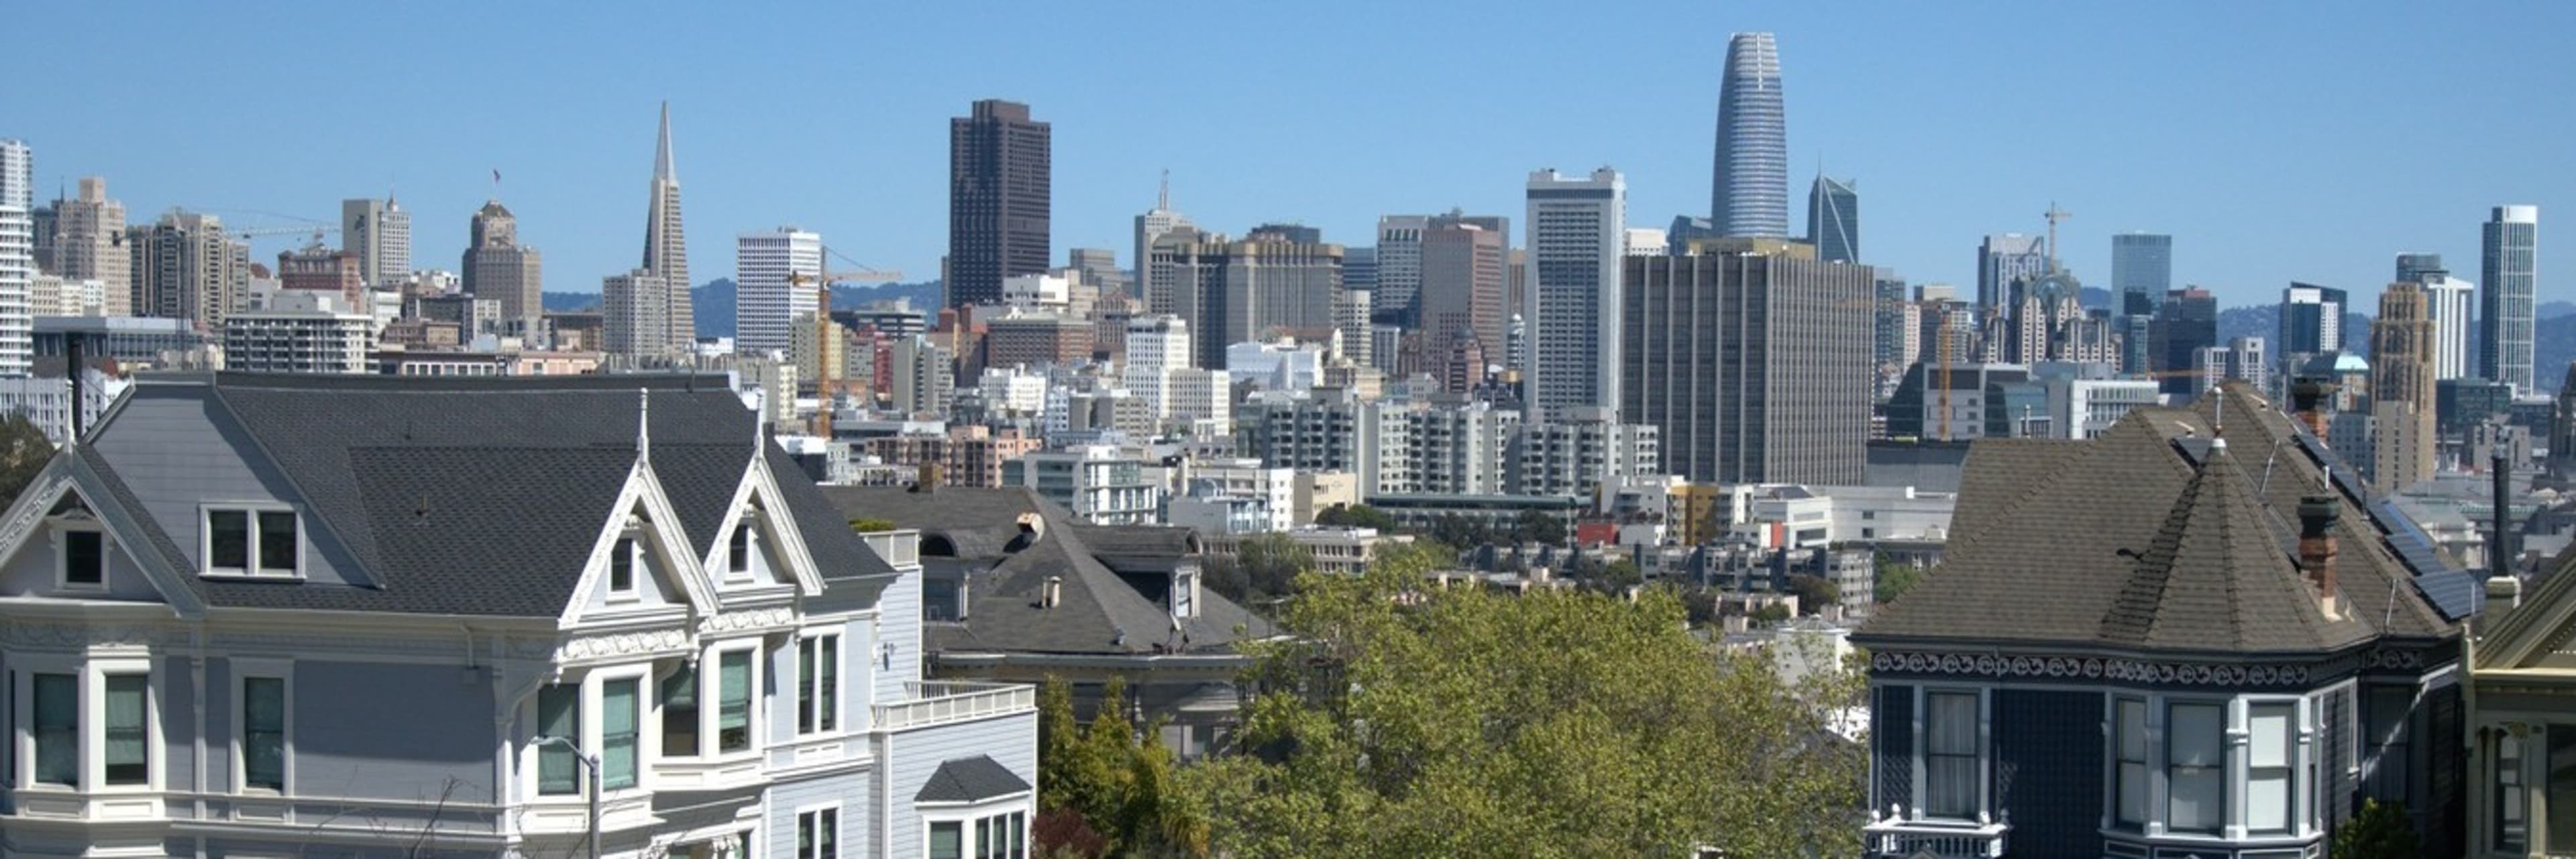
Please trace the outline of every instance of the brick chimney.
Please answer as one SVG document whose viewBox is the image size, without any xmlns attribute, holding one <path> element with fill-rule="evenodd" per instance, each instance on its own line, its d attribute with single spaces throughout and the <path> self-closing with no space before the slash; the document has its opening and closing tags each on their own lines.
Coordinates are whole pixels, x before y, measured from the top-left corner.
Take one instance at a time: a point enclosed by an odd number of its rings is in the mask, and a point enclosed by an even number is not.
<svg viewBox="0 0 2576 859">
<path fill-rule="evenodd" d="M 942 466 L 937 460 L 926 457 L 924 461 L 917 468 L 917 478 L 914 491 L 926 493 L 936 491 L 942 478 Z"/>
<path fill-rule="evenodd" d="M 2327 603 L 2330 615 L 2338 593 L 2338 575 L 2336 565 L 2338 546 L 2332 531 L 2339 518 L 2340 499 L 2335 496 L 2322 494 L 2303 497 L 2298 507 L 2301 532 L 2298 544 L 2299 567 L 2306 579 L 2317 588 L 2320 598 Z"/>
<path fill-rule="evenodd" d="M 2328 437 L 2327 418 L 2320 404 L 2339 387 L 2328 379 L 2317 377 L 2301 377 L 2294 381 L 2290 389 L 2293 407 L 2293 414 L 2321 443 Z"/>
</svg>

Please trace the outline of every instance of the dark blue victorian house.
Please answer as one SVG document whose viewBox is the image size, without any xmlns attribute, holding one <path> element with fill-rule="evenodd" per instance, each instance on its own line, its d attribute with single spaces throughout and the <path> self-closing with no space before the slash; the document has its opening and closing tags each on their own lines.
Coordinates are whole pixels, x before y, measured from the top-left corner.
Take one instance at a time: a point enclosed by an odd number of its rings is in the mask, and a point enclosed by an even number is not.
<svg viewBox="0 0 2576 859">
<path fill-rule="evenodd" d="M 2460 623 L 2479 601 L 2473 576 L 2445 566 L 2415 530 L 2341 478 L 2334 455 L 2290 417 L 2249 389 L 2231 386 L 2191 409 L 2142 409 L 2092 441 L 1980 440 L 1970 453 L 1945 564 L 1853 636 L 1871 655 L 1873 756 L 1865 847 L 1876 856 L 2312 859 L 2323 855 L 2330 834 L 2371 797 L 2405 804 L 2430 856 L 2457 856 L 2462 841 Z"/>
</svg>

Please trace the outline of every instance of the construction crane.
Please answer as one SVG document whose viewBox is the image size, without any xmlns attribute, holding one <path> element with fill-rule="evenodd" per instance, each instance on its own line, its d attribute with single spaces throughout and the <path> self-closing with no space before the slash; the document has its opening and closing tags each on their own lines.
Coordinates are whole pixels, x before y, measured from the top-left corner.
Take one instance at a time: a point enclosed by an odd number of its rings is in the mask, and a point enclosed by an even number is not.
<svg viewBox="0 0 2576 859">
<path fill-rule="evenodd" d="M 2073 213 L 2062 209 L 2053 200 L 2042 216 L 2048 224 L 2049 233 L 2047 257 L 2049 270 L 2053 273 L 2059 269 L 2059 259 L 2057 231 L 2058 223 L 2073 218 Z"/>
<path fill-rule="evenodd" d="M 230 237 L 244 241 L 282 236 L 309 234 L 313 243 L 318 244 L 322 241 L 324 235 L 341 232 L 339 228 L 322 226 L 268 226 L 231 229 L 226 231 Z"/>
</svg>

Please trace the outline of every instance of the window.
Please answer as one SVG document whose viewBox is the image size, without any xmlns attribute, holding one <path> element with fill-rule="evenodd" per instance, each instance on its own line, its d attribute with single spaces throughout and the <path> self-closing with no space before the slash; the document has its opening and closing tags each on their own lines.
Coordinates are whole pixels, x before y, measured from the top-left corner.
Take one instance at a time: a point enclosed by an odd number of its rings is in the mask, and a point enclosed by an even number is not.
<svg viewBox="0 0 2576 859">
<path fill-rule="evenodd" d="M 115 674 L 104 677 L 104 785 L 127 786 L 148 784 L 150 762 L 148 721 L 149 677 L 143 674 Z"/>
<path fill-rule="evenodd" d="M 2245 819 L 2248 830 L 2255 834 L 2290 834 L 2297 818 L 2292 774 L 2297 742 L 2295 727 L 2295 706 L 2288 703 L 2250 704 L 2248 710 L 2247 806 Z"/>
<path fill-rule="evenodd" d="M 740 650 L 724 653 L 719 658 L 719 707 L 718 716 L 719 752 L 729 753 L 749 750 L 751 743 L 752 651 Z"/>
<path fill-rule="evenodd" d="M 246 788 L 283 792 L 285 788 L 286 680 L 274 677 L 244 677 L 242 686 L 243 728 L 243 783 Z"/>
<path fill-rule="evenodd" d="M 204 568 L 208 574 L 291 577 L 299 574 L 300 547 L 296 515 L 292 510 L 275 509 L 261 510 L 208 508 L 205 512 Z"/>
<path fill-rule="evenodd" d="M 2547 837 L 2546 851 L 2554 855 L 2576 854 L 2576 725 L 2549 725 L 2546 731 L 2548 755 L 2546 760 L 2547 778 L 2544 811 L 2550 817 L 2542 823 Z"/>
<path fill-rule="evenodd" d="M 2407 721 L 2413 704 L 2414 690 L 2408 687 L 2382 686 L 2369 688 L 2365 702 L 2368 729 L 2366 754 L 2371 756 L 2365 788 L 2366 795 L 2384 802 L 2405 802 L 2409 797 L 2410 742 Z"/>
<path fill-rule="evenodd" d="M 1926 694 L 1925 735 L 1926 790 L 1922 812 L 1931 817 L 1973 819 L 1980 809 L 1979 694 L 1974 692 L 1931 692 Z"/>
<path fill-rule="evenodd" d="M 1025 859 L 1025 812 L 1013 812 L 1008 814 L 985 817 L 974 822 L 977 839 L 976 859 Z"/>
<path fill-rule="evenodd" d="M 104 586 L 104 566 L 103 535 L 100 531 L 83 528 L 62 530 L 62 583 L 65 587 L 96 588 Z"/>
<path fill-rule="evenodd" d="M 796 851 L 796 859 L 835 859 L 839 856 L 837 838 L 838 808 L 826 807 L 803 812 L 798 815 Z"/>
<path fill-rule="evenodd" d="M 956 821 L 944 821 L 930 823 L 927 851 L 928 859 L 963 859 L 963 823 Z"/>
<path fill-rule="evenodd" d="M 728 570 L 734 573 L 741 574 L 750 572 L 750 549 L 752 526 L 747 522 L 737 523 L 730 537 L 728 552 Z"/>
<path fill-rule="evenodd" d="M 2525 853 L 2527 832 L 2526 811 L 2527 796 L 2523 775 L 2524 741 L 2522 737 L 2499 730 L 2495 740 L 2494 769 L 2494 850 L 2519 854 Z"/>
<path fill-rule="evenodd" d="M 1195 580 L 1193 576 L 1185 573 L 1174 575 L 1172 586 L 1172 612 L 1175 618 L 1187 618 L 1193 616 L 1193 593 L 1195 589 Z"/>
<path fill-rule="evenodd" d="M 2214 703 L 2175 703 L 2168 705 L 2167 734 L 2168 804 L 2166 829 L 2171 832 L 2217 834 L 2224 818 L 2225 780 L 2223 741 L 2224 704 Z"/>
<path fill-rule="evenodd" d="M 2142 827 L 2146 821 L 2150 802 L 2148 747 L 2146 724 L 2146 702 L 2136 699 L 2119 699 L 2115 702 L 2116 772 L 2116 822 L 2125 827 Z"/>
<path fill-rule="evenodd" d="M 602 711 L 600 763 L 603 790 L 634 788 L 638 782 L 640 722 L 640 679 L 605 680 L 601 685 L 601 707 Z"/>
<path fill-rule="evenodd" d="M 698 705 L 698 677 L 690 666 L 681 663 L 661 683 L 662 754 L 667 757 L 693 757 L 698 754 L 700 734 L 700 709 Z"/>
<path fill-rule="evenodd" d="M 79 787 L 79 686 L 77 674 L 39 674 L 32 675 L 32 696 L 35 746 L 34 753 L 34 778 L 37 783 L 74 787 Z"/>
<path fill-rule="evenodd" d="M 555 684 L 543 687 L 538 694 L 538 737 L 559 737 L 571 742 L 579 742 L 581 689 L 576 685 Z M 548 742 L 538 746 L 538 791 L 541 796 L 571 795 L 581 793 L 578 769 L 581 765 L 574 752 L 563 743 Z"/>
<path fill-rule="evenodd" d="M 839 705 L 838 684 L 840 635 L 824 634 L 807 637 L 800 642 L 798 688 L 798 732 L 802 734 L 836 730 Z"/>
<path fill-rule="evenodd" d="M 610 557 L 609 590 L 612 595 L 631 595 L 635 590 L 634 564 L 637 552 L 635 539 L 622 537 L 614 544 Z"/>
</svg>

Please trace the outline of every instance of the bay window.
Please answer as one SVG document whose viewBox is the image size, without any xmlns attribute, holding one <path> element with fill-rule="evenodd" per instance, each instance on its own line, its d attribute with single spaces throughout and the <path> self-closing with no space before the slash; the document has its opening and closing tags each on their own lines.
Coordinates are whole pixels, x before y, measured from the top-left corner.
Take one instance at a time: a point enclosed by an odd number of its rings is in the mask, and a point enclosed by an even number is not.
<svg viewBox="0 0 2576 859">
<path fill-rule="evenodd" d="M 698 676 L 690 666 L 683 662 L 660 682 L 662 733 L 662 754 L 666 757 L 693 757 L 698 754 L 700 733 L 700 709 L 698 705 Z"/>
<path fill-rule="evenodd" d="M 725 753 L 748 751 L 751 746 L 751 737 L 753 680 L 752 667 L 754 652 L 750 650 L 736 650 L 719 655 L 718 752 Z"/>
<path fill-rule="evenodd" d="M 1938 818 L 1973 819 L 1981 809 L 1980 792 L 1979 694 L 1975 692 L 1927 692 L 1924 719 L 1926 789 L 1922 810 L 1925 815 Z"/>
<path fill-rule="evenodd" d="M 555 684 L 543 687 L 538 694 L 538 734 L 542 737 L 559 737 L 576 744 L 580 737 L 580 689 L 578 685 Z M 541 796 L 575 795 L 581 792 L 578 769 L 581 765 L 575 753 L 563 743 L 546 743 L 538 746 L 538 791 Z"/>
<path fill-rule="evenodd" d="M 2115 702 L 2114 727 L 2116 742 L 2115 820 L 2121 827 L 2142 828 L 2147 821 L 2150 803 L 2148 744 L 2146 724 L 2147 707 L 2145 701 L 2138 699 L 2119 699 Z"/>
<path fill-rule="evenodd" d="M 286 680 L 275 677 L 244 677 L 242 683 L 243 734 L 242 739 L 243 783 L 245 788 L 281 792 L 285 789 Z"/>
<path fill-rule="evenodd" d="M 599 758 L 603 790 L 634 788 L 638 782 L 640 721 L 640 679 L 605 680 L 601 685 L 601 706 L 602 716 Z"/>
<path fill-rule="evenodd" d="M 927 845 L 927 859 L 963 859 L 963 821 L 940 821 L 930 823 Z"/>
<path fill-rule="evenodd" d="M 2295 703 L 2255 703 L 2248 707 L 2248 742 L 2245 825 L 2249 832 L 2258 835 L 2285 835 L 2293 832 L 2297 818 L 2293 777 L 2297 740 Z"/>
<path fill-rule="evenodd" d="M 149 784 L 150 748 L 148 725 L 149 677 L 143 674 L 111 674 L 104 678 L 104 725 L 103 783 L 110 786 L 136 786 Z"/>
<path fill-rule="evenodd" d="M 2522 736 L 2499 730 L 2495 740 L 2494 767 L 2493 850 L 2521 854 L 2526 852 L 2527 824 L 2526 819 L 2527 790 L 2523 774 L 2525 741 Z"/>
<path fill-rule="evenodd" d="M 34 743 L 34 780 L 38 783 L 78 788 L 80 784 L 79 684 L 77 675 L 39 673 L 32 676 L 32 692 Z"/>
<path fill-rule="evenodd" d="M 838 685 L 840 636 L 836 634 L 820 634 L 801 639 L 798 664 L 798 733 L 803 734 L 836 730 L 839 700 Z"/>
<path fill-rule="evenodd" d="M 2226 794 L 2224 744 L 2225 703 L 2215 702 L 2175 702 L 2168 705 L 2166 731 L 2168 801 L 2166 830 L 2179 833 L 2218 834 L 2223 823 Z"/>
<path fill-rule="evenodd" d="M 2367 750 L 2371 762 L 2364 794 L 2385 803 L 2407 802 L 2409 798 L 2410 743 L 2408 720 L 2413 704 L 2414 690 L 2408 687 L 2383 686 L 2369 688 L 2365 703 Z"/>
</svg>

